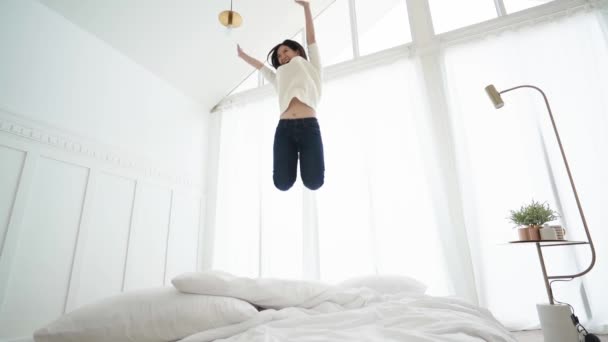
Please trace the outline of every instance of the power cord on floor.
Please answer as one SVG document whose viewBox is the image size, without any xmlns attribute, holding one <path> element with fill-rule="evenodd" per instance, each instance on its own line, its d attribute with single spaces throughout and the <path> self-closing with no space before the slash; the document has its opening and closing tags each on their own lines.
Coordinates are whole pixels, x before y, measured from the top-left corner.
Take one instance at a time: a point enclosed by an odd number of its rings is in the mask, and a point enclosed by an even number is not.
<svg viewBox="0 0 608 342">
<path fill-rule="evenodd" d="M 570 317 L 577 330 L 579 334 L 583 334 L 584 338 L 583 342 L 602 342 L 596 335 L 589 333 L 579 321 L 578 317 L 574 313 L 573 307 L 569 303 L 561 302 L 555 299 L 555 296 L 553 296 L 555 302 L 561 304 L 568 305 L 571 311 L 571 315 Z M 553 282 L 560 281 L 564 282 L 573 280 L 575 278 L 570 278 L 568 279 L 558 279 L 550 281 L 549 286 L 553 293 L 552 286 Z"/>
</svg>

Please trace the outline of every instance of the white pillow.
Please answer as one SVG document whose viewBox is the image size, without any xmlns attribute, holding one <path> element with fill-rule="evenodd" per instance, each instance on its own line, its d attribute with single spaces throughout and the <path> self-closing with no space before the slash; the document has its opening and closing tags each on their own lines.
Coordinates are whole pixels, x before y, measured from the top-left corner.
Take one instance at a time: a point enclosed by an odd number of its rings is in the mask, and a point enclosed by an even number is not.
<svg viewBox="0 0 608 342">
<path fill-rule="evenodd" d="M 174 341 L 204 330 L 242 322 L 257 314 L 257 310 L 249 303 L 233 298 L 187 294 L 182 293 L 171 287 L 150 289 L 125 292 L 79 308 L 65 315 L 34 333 L 34 339 L 38 342 L 121 342 L 125 341 L 154 342 Z"/>
<path fill-rule="evenodd" d="M 217 270 L 210 270 L 199 272 L 187 272 L 172 278 L 172 285 L 181 292 L 208 295 L 227 296 L 241 299 L 264 308 L 273 308 L 277 309 L 294 306 L 301 306 L 312 299 L 316 298 L 332 289 L 330 285 L 312 281 L 291 280 L 270 278 L 251 278 L 235 276 L 229 273 Z"/>
<path fill-rule="evenodd" d="M 369 276 L 364 276 L 352 278 L 342 282 L 338 285 L 344 288 L 359 288 L 366 287 L 382 294 L 393 294 L 405 292 L 416 294 L 423 294 L 426 292 L 427 286 L 423 283 L 413 278 L 405 276 L 389 275 L 371 275 Z"/>
</svg>

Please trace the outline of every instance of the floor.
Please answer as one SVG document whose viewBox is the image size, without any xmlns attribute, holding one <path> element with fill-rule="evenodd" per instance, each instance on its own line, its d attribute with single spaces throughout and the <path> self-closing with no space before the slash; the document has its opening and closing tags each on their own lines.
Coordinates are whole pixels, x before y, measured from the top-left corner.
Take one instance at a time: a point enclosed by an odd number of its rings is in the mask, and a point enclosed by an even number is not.
<svg viewBox="0 0 608 342">
<path fill-rule="evenodd" d="M 519 342 L 542 342 L 544 341 L 543 337 L 542 332 L 541 330 L 534 330 L 530 331 L 526 331 L 516 332 L 514 333 Z M 600 340 L 604 342 L 608 342 L 608 335 L 600 335 Z"/>
</svg>

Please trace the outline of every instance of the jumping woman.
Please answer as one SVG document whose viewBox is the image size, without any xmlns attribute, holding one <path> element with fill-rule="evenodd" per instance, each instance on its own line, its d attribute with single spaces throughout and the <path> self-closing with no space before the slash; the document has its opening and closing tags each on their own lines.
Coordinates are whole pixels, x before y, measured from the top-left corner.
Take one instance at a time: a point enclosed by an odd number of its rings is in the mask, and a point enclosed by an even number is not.
<svg viewBox="0 0 608 342">
<path fill-rule="evenodd" d="M 274 87 L 278 95 L 281 116 L 275 133 L 273 149 L 273 180 L 276 187 L 284 192 L 293 186 L 296 180 L 298 159 L 300 160 L 300 173 L 303 184 L 310 190 L 318 190 L 323 184 L 325 171 L 322 139 L 318 122 L 316 116 L 316 108 L 320 99 L 322 82 L 320 57 L 316 42 L 312 15 L 308 1 L 294 0 L 304 8 L 306 27 L 306 38 L 308 49 L 308 58 L 304 49 L 298 42 L 291 40 L 286 40 L 272 48 L 267 56 L 276 72 L 267 67 L 263 63 L 248 55 L 237 45 L 238 56 L 249 64 L 261 71 L 263 75 Z"/>
</svg>

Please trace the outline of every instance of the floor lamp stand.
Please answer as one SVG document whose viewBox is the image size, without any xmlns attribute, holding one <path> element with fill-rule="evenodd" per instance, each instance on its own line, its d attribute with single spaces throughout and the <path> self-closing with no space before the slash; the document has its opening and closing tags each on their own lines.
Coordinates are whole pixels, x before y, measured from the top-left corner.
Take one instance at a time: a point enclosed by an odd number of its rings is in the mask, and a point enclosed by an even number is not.
<svg viewBox="0 0 608 342">
<path fill-rule="evenodd" d="M 570 169 L 548 100 L 545 94 L 540 88 L 530 85 L 521 85 L 498 92 L 492 84 L 485 88 L 487 93 L 494 105 L 497 109 L 504 106 L 501 94 L 514 90 L 522 88 L 530 88 L 539 92 L 543 97 L 552 125 L 566 170 L 568 177 L 576 202 L 586 235 L 588 241 L 580 242 L 567 241 L 561 242 L 547 243 L 535 242 L 540 262 L 549 302 L 548 304 L 537 304 L 537 310 L 544 336 L 544 341 L 559 342 L 575 342 L 579 341 L 579 328 L 586 332 L 582 326 L 578 324 L 578 320 L 574 315 L 573 310 L 569 305 L 555 304 L 551 284 L 551 280 L 571 280 L 587 273 L 593 268 L 596 259 L 596 255 L 594 247 L 583 211 Z M 575 245 L 579 245 L 584 244 L 589 245 L 592 257 L 590 264 L 584 271 L 575 274 L 565 275 L 548 275 L 545 265 L 542 249 L 544 247 Z M 595 341 L 601 341 L 594 334 L 586 334 L 584 342 Z M 576 323 L 572 321 L 575 319 Z"/>
</svg>

